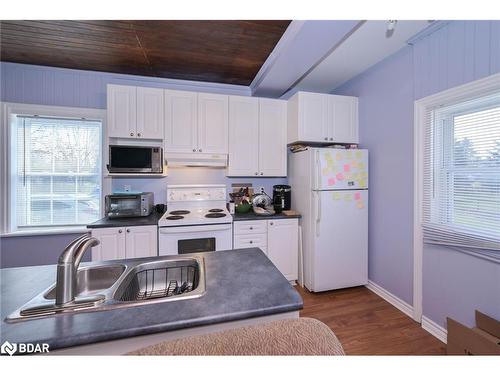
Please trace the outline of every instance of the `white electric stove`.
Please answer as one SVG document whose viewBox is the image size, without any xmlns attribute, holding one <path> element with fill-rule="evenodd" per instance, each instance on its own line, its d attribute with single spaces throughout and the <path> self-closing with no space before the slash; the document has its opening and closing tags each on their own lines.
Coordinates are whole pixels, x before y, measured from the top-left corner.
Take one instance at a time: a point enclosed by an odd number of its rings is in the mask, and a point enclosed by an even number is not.
<svg viewBox="0 0 500 375">
<path fill-rule="evenodd" d="M 159 255 L 172 255 L 221 250 L 227 250 L 232 248 L 232 217 L 226 207 L 226 185 L 168 185 L 167 190 L 167 210 L 158 222 L 159 240 Z"/>
</svg>

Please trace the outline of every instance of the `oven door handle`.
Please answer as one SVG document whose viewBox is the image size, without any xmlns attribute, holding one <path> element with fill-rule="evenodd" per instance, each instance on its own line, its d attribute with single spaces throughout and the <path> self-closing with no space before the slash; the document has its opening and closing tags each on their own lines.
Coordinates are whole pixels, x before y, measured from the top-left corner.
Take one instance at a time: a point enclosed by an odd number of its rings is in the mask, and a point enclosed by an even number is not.
<svg viewBox="0 0 500 375">
<path fill-rule="evenodd" d="M 166 227 L 160 227 L 159 232 L 161 234 L 165 234 L 188 233 L 194 233 L 207 232 L 220 231 L 231 230 L 232 226 L 231 224 L 224 224 L 222 225 L 206 225 L 198 226 L 200 225 L 192 226 Z"/>
</svg>

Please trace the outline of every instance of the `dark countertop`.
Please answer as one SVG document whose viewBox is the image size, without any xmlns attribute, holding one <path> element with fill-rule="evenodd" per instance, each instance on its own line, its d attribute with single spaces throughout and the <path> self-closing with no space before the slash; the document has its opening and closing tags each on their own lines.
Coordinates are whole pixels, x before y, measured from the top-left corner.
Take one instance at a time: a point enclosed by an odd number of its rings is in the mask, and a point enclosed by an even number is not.
<svg viewBox="0 0 500 375">
<path fill-rule="evenodd" d="M 157 225 L 159 220 L 163 214 L 154 212 L 149 215 L 150 216 L 144 217 L 118 218 L 114 219 L 110 219 L 105 217 L 88 225 L 87 224 L 87 228 L 104 228 L 111 227 L 134 226 Z"/>
<path fill-rule="evenodd" d="M 175 301 L 101 311 L 63 314 L 56 316 L 10 323 L 4 321 L 5 317 L 47 288 L 55 281 L 56 265 L 0 269 L 1 293 L 1 342 L 48 343 L 51 350 L 67 347 L 186 328 L 299 310 L 303 307 L 302 298 L 259 248 L 255 248 L 204 253 L 206 273 L 206 294 L 196 299 Z M 116 263 L 116 261 L 86 263 L 91 264 Z M 165 257 L 152 258 L 157 260 Z"/>
<path fill-rule="evenodd" d="M 233 216 L 233 221 L 259 220 L 266 220 L 287 219 L 292 219 L 301 218 L 301 214 L 288 216 L 281 213 L 280 214 L 268 215 L 257 215 L 253 211 L 244 214 L 236 213 Z"/>
</svg>

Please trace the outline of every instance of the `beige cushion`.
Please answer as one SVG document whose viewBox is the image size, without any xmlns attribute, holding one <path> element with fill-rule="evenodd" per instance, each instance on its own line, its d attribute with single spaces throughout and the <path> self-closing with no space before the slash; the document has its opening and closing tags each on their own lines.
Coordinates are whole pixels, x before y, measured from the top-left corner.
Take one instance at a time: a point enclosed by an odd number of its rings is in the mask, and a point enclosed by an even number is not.
<svg viewBox="0 0 500 375">
<path fill-rule="evenodd" d="M 329 327 L 315 319 L 305 318 L 275 321 L 268 323 L 234 329 L 202 335 L 167 341 L 128 353 L 130 355 L 345 355 L 343 349 L 339 341 Z"/>
</svg>

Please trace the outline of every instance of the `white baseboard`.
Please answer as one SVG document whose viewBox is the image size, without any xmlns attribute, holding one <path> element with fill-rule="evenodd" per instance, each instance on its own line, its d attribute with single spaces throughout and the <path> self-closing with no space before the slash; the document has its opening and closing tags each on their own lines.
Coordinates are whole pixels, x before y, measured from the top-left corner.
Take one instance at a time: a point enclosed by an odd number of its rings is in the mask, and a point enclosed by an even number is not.
<svg viewBox="0 0 500 375">
<path fill-rule="evenodd" d="M 404 301 L 391 293 L 377 284 L 369 280 L 367 285 L 365 285 L 367 289 L 371 290 L 373 292 L 394 306 L 414 320 L 413 306 Z"/>
<path fill-rule="evenodd" d="M 447 342 L 447 330 L 436 323 L 430 319 L 424 316 L 422 316 L 422 328 L 434 336 L 441 341 L 446 344 Z"/>
</svg>

